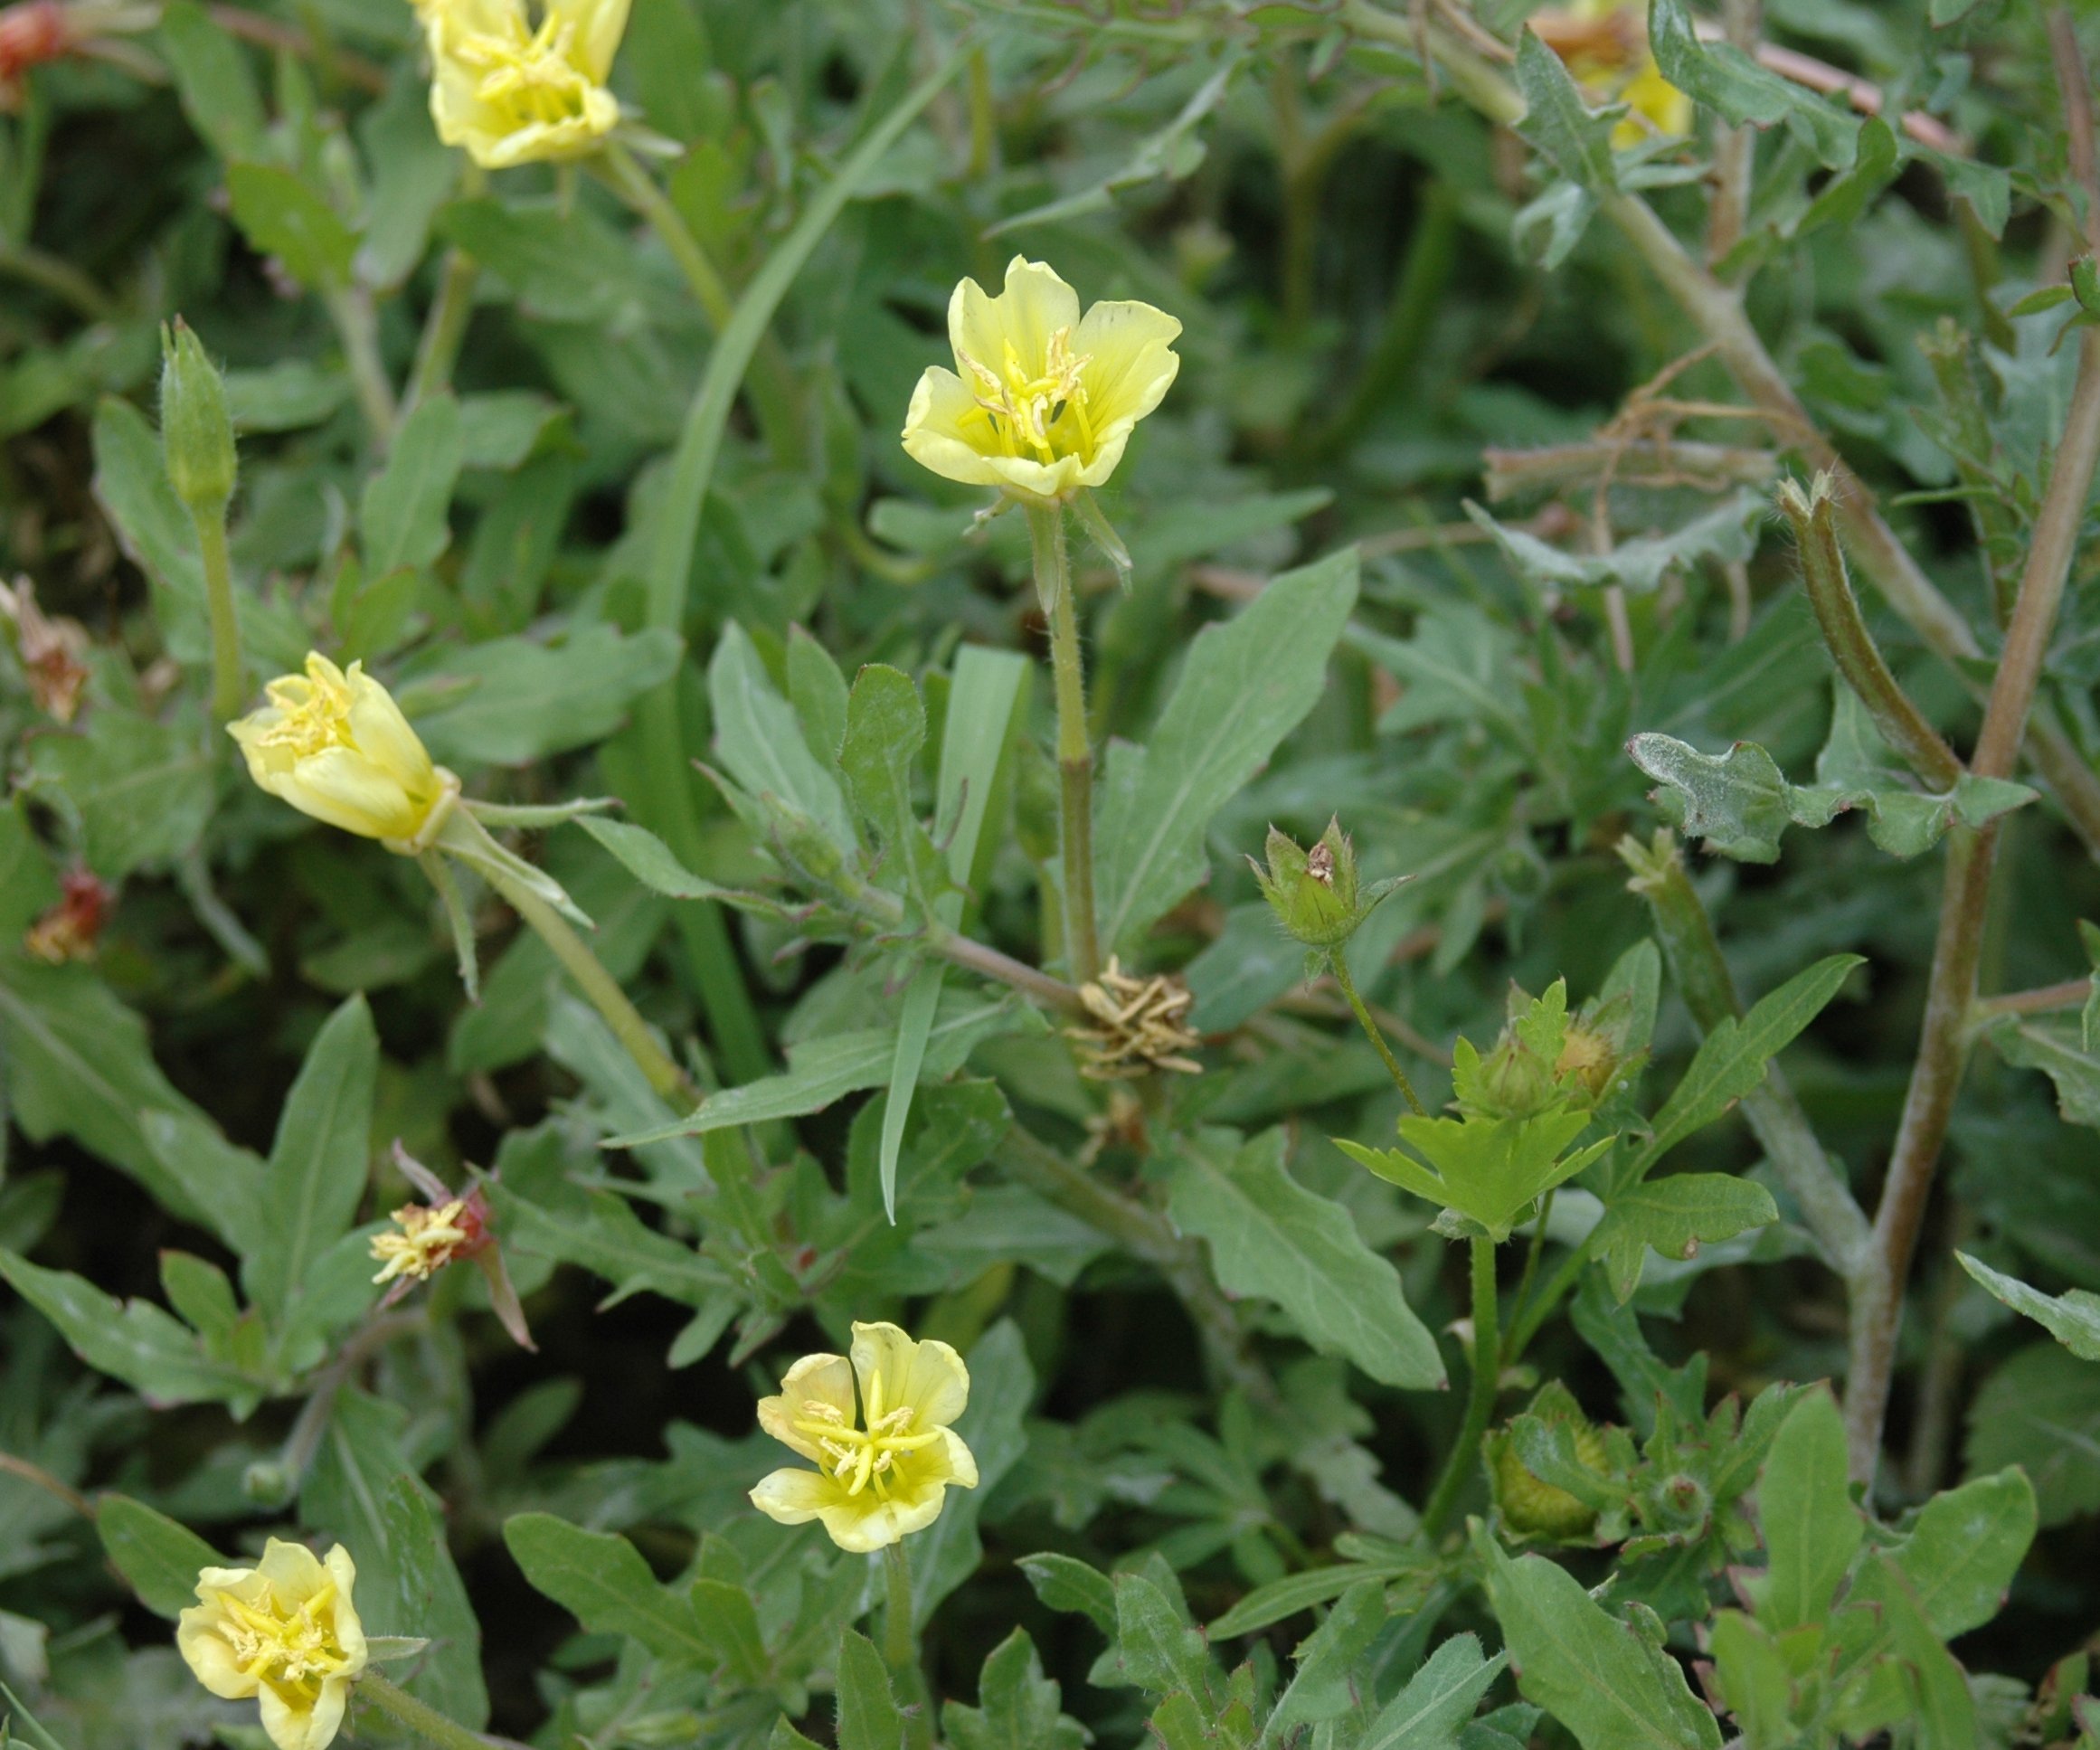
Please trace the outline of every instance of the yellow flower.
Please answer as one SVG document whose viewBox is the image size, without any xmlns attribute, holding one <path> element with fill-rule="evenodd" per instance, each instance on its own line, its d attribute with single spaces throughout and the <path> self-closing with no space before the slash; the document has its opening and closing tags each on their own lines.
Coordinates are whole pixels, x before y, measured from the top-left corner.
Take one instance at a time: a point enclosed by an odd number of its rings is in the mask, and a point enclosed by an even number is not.
<svg viewBox="0 0 2100 1750">
<path fill-rule="evenodd" d="M 308 653 L 305 675 L 279 676 L 266 688 L 270 705 L 227 726 L 246 757 L 251 774 L 258 785 L 315 818 L 405 851 L 420 850 L 449 811 L 459 788 L 456 777 L 434 763 L 389 693 L 354 661 L 346 673 L 317 653 Z"/>
<path fill-rule="evenodd" d="M 350 1685 L 368 1662 L 365 1637 L 351 1597 L 356 1575 L 351 1556 L 340 1545 L 331 1549 L 324 1564 L 302 1545 L 272 1538 L 257 1568 L 203 1568 L 195 1585 L 200 1603 L 182 1611 L 175 1636 L 180 1653 L 205 1689 L 226 1700 L 259 1698 L 261 1724 L 279 1750 L 321 1750 L 336 1737 L 344 1718 Z"/>
<path fill-rule="evenodd" d="M 1632 79 L 1618 90 L 1617 99 L 1628 103 L 1631 113 L 1613 128 L 1613 144 L 1619 148 L 1636 144 L 1653 132 L 1670 138 L 1689 135 L 1693 119 L 1693 104 L 1687 95 L 1663 78 L 1652 55 L 1646 54 Z M 1642 118 L 1652 127 L 1642 126 Z"/>
<path fill-rule="evenodd" d="M 605 85 L 627 22 L 630 0 L 537 0 L 540 21 L 536 28 L 528 20 L 525 0 L 416 0 L 433 63 L 430 108 L 437 132 L 446 144 L 463 147 L 478 165 L 494 170 L 535 161 L 572 159 L 598 150 L 620 120 L 619 103 Z"/>
<path fill-rule="evenodd" d="M 761 1400 L 757 1414 L 764 1431 L 819 1467 L 816 1471 L 787 1467 L 767 1476 L 750 1492 L 752 1502 L 771 1518 L 790 1526 L 818 1518 L 837 1545 L 854 1553 L 871 1553 L 931 1524 L 941 1510 L 947 1487 L 976 1488 L 979 1479 L 974 1456 L 950 1426 L 967 1406 L 970 1375 L 954 1348 L 940 1341 L 914 1341 L 893 1323 L 855 1323 L 850 1359 L 825 1353 L 803 1357 L 789 1370 L 780 1395 Z M 856 1424 L 855 1386 L 857 1377 L 864 1425 Z"/>
<path fill-rule="evenodd" d="M 914 391 L 902 438 L 906 451 L 933 472 L 965 484 L 996 486 L 1026 503 L 1045 506 L 1069 500 L 1080 488 L 1102 486 L 1117 467 L 1136 422 L 1156 408 L 1175 379 L 1180 361 L 1170 346 L 1181 331 L 1179 320 L 1141 301 L 1098 302 L 1082 317 L 1074 290 L 1046 265 L 1016 256 L 1007 269 L 1004 291 L 992 298 L 972 279 L 962 279 L 951 299 L 948 327 L 958 371 L 929 366 Z"/>
<path fill-rule="evenodd" d="M 370 1240 L 370 1255 L 383 1266 L 372 1279 L 375 1286 L 402 1279 L 410 1282 L 427 1281 L 448 1263 L 486 1240 L 480 1222 L 468 1216 L 468 1200 L 456 1197 L 439 1206 L 411 1204 L 395 1210 L 392 1216 L 399 1231 L 376 1234 Z"/>
</svg>

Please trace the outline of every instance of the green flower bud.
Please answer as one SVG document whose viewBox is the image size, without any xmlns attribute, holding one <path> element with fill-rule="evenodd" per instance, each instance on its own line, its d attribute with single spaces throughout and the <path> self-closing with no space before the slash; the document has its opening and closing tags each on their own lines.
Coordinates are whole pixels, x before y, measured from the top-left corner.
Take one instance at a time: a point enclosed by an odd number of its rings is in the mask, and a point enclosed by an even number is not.
<svg viewBox="0 0 2100 1750">
<path fill-rule="evenodd" d="M 1489 1437 L 1488 1469 L 1492 1495 L 1505 1528 L 1518 1536 L 1557 1542 L 1585 1540 L 1596 1525 L 1598 1511 L 1565 1490 L 1541 1480 L 1523 1463 L 1509 1432 L 1503 1428 Z M 1555 1384 L 1542 1389 L 1526 1412 L 1569 1433 L 1576 1459 L 1583 1468 L 1602 1477 L 1610 1474 L 1611 1462 L 1602 1432 L 1586 1419 L 1566 1389 Z"/>
<path fill-rule="evenodd" d="M 1249 857 L 1260 889 L 1287 933 L 1310 948 L 1329 951 L 1344 944 L 1378 903 L 1400 883 L 1395 879 L 1378 883 L 1360 893 L 1353 847 L 1334 818 L 1321 837 L 1307 851 L 1272 826 L 1265 842 L 1266 867 Z"/>
<path fill-rule="evenodd" d="M 161 426 L 166 469 L 178 497 L 194 511 L 220 513 L 232 497 L 238 473 L 233 430 L 226 402 L 223 381 L 194 335 L 178 317 L 172 328 L 162 326 Z"/>
</svg>

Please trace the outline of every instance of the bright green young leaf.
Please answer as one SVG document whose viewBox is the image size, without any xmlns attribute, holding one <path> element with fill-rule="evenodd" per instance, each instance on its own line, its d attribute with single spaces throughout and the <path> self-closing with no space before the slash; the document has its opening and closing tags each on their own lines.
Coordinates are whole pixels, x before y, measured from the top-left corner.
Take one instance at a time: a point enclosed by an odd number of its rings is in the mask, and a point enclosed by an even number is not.
<svg viewBox="0 0 2100 1750">
<path fill-rule="evenodd" d="M 1539 1196 L 1577 1174 L 1611 1147 L 1615 1138 L 1603 1138 L 1570 1154 L 1564 1152 L 1590 1124 L 1588 1112 L 1551 1111 L 1524 1120 L 1404 1116 L 1397 1126 L 1405 1149 L 1377 1150 L 1345 1139 L 1335 1139 L 1336 1146 L 1367 1169 L 1425 1199 L 1471 1218 L 1500 1241 Z"/>
<path fill-rule="evenodd" d="M 1382 1383 L 1414 1389 L 1438 1386 L 1445 1376 L 1434 1339 L 1406 1302 L 1394 1266 L 1365 1245 L 1347 1209 L 1297 1183 L 1284 1165 L 1286 1136 L 1278 1129 L 1241 1145 L 1232 1132 L 1204 1131 L 1179 1152 L 1171 1180 L 1170 1212 L 1178 1227 L 1208 1242 L 1221 1283 L 1229 1292 L 1273 1300 L 1314 1348 L 1346 1357 Z"/>
<path fill-rule="evenodd" d="M 1955 1256 L 1968 1274 L 2000 1301 L 2042 1325 L 2074 1354 L 2087 1361 L 2100 1361 L 2100 1295 L 2075 1288 L 2059 1296 L 2050 1297 L 2012 1277 L 1991 1269 L 1969 1254 L 1957 1251 Z"/>
</svg>

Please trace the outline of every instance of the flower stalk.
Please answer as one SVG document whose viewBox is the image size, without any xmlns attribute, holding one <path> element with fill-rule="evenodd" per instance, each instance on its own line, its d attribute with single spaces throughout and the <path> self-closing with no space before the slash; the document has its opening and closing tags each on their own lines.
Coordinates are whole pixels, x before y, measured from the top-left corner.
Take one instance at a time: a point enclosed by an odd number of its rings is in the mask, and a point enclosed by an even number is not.
<svg viewBox="0 0 2100 1750">
<path fill-rule="evenodd" d="M 1092 837 L 1093 762 L 1087 718 L 1083 672 L 1063 509 L 1031 506 L 1027 507 L 1038 599 L 1051 620 L 1051 648 L 1055 695 L 1065 959 L 1072 981 L 1078 985 L 1093 979 L 1100 969 Z"/>
<path fill-rule="evenodd" d="M 398 1723 L 440 1750 L 488 1750 L 493 1740 L 462 1726 L 368 1669 L 358 1680 L 355 1693 Z"/>
<path fill-rule="evenodd" d="M 1426 1117 L 1426 1110 L 1357 990 L 1347 963 L 1346 953 L 1339 950 L 1330 954 L 1330 964 L 1336 982 L 1364 1031 L 1378 1053 L 1392 1079 L 1414 1114 Z"/>
<path fill-rule="evenodd" d="M 1424 1532 L 1433 1538 L 1448 1528 L 1466 1481 L 1477 1463 L 1493 1409 L 1501 1368 L 1494 1241 L 1481 1234 L 1470 1240 L 1472 1339 L 1471 1348 L 1471 1378 L 1466 1412 L 1458 1437 L 1421 1518 Z"/>
</svg>

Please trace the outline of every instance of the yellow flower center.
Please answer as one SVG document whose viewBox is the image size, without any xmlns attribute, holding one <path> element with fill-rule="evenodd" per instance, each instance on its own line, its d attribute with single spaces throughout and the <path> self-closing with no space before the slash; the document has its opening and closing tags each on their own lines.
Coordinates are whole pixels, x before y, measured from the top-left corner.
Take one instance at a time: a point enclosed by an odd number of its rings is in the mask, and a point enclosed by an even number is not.
<svg viewBox="0 0 2100 1750">
<path fill-rule="evenodd" d="M 1044 461 L 1054 459 L 1059 449 L 1052 432 L 1066 413 L 1071 412 L 1078 453 L 1091 455 L 1095 441 L 1088 416 L 1083 372 L 1093 355 L 1074 355 L 1070 349 L 1070 327 L 1060 327 L 1049 336 L 1040 374 L 1031 374 L 1011 339 L 1005 341 L 1000 370 L 969 355 L 957 355 L 977 382 L 976 407 L 986 414 L 1007 454 L 1020 457 L 1024 444 Z"/>
<path fill-rule="evenodd" d="M 376 1285 L 402 1276 L 425 1281 L 450 1261 L 456 1250 L 471 1237 L 460 1222 L 467 1205 L 464 1199 L 455 1199 L 438 1208 L 413 1204 L 393 1211 L 393 1218 L 402 1231 L 374 1235 L 370 1242 L 371 1255 L 384 1265 L 373 1280 Z"/>
<path fill-rule="evenodd" d="M 306 676 L 285 676 L 269 684 L 267 695 L 282 714 L 279 721 L 260 732 L 256 738 L 259 745 L 289 747 L 298 759 L 307 759 L 330 748 L 355 746 L 351 727 L 352 695 L 346 683 L 328 671 L 311 669 Z"/>
<path fill-rule="evenodd" d="M 336 1588 L 331 1584 L 324 1587 L 290 1614 L 245 1603 L 227 1590 L 216 1590 L 212 1598 L 226 1613 L 217 1627 L 245 1674 L 273 1687 L 292 1689 L 310 1699 L 317 1696 L 325 1679 L 346 1671 L 351 1662 L 334 1636 L 332 1618 L 324 1623 L 319 1613 L 334 1602 Z M 265 1594 L 270 1606 L 276 1606 L 274 1595 Z"/>
<path fill-rule="evenodd" d="M 794 1429 L 809 1436 L 826 1454 L 826 1467 L 853 1497 L 872 1485 L 878 1499 L 888 1499 L 889 1485 L 901 1457 L 934 1444 L 942 1438 L 939 1430 L 916 1434 L 909 1432 L 915 1412 L 907 1403 L 884 1410 L 882 1376 L 879 1368 L 873 1373 L 866 1389 L 866 1429 L 856 1427 L 847 1414 L 829 1403 L 813 1402 L 804 1405 L 804 1415 L 792 1423 Z"/>
<path fill-rule="evenodd" d="M 548 16 L 536 32 L 527 34 L 522 20 L 514 21 L 512 33 L 505 36 L 474 33 L 462 36 L 453 50 L 459 61 L 483 73 L 476 93 L 482 102 L 507 110 L 515 126 L 555 125 L 583 118 L 591 82 L 572 61 L 574 23 Z"/>
</svg>

